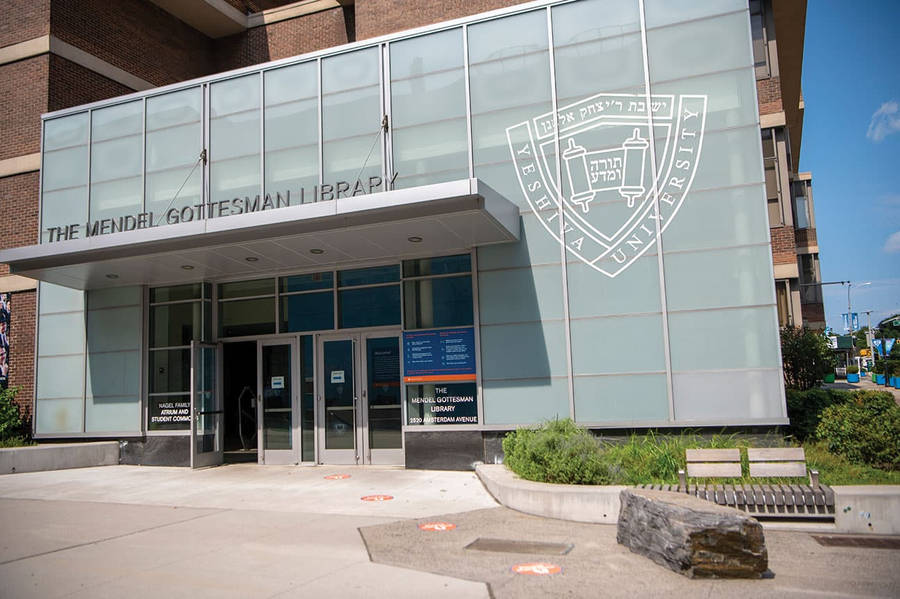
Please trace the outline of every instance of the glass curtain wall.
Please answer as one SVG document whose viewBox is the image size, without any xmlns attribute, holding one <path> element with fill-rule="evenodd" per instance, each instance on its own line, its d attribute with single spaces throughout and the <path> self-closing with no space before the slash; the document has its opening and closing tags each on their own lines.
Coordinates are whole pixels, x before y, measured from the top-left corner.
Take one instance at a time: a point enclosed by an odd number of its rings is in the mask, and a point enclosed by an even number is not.
<svg viewBox="0 0 900 599">
<path fill-rule="evenodd" d="M 190 406 L 191 342 L 211 340 L 211 285 L 199 283 L 150 289 L 148 357 L 149 390 L 148 401 L 148 431 L 190 431 Z"/>
<path fill-rule="evenodd" d="M 235 198 L 248 198 L 252 200 L 261 194 L 261 134 L 260 130 L 261 76 L 257 73 L 210 84 L 210 141 L 209 145 L 210 177 L 210 201 L 214 203 L 222 201 L 230 202 Z"/>
<path fill-rule="evenodd" d="M 450 30 L 390 44 L 390 60 L 393 168 L 397 175 L 395 188 L 403 188 L 468 178 L 469 174 L 466 107 L 466 90 L 462 28 Z"/>
<path fill-rule="evenodd" d="M 94 221 L 108 218 L 116 219 L 124 215 L 133 215 L 143 211 L 143 133 L 144 103 L 142 99 L 126 103 L 93 111 L 91 121 L 91 134 L 90 177 L 91 183 L 89 220 Z"/>
<path fill-rule="evenodd" d="M 677 100 L 678 128 L 671 159 L 657 152 L 657 169 L 667 174 L 660 187 L 660 199 L 691 193 L 663 234 L 663 243 L 675 419 L 681 421 L 703 420 L 730 422 L 765 418 L 783 413 L 776 309 L 766 211 L 764 202 L 763 165 L 759 149 L 759 114 L 753 89 L 755 77 L 746 1 L 734 0 L 679 11 L 663 0 L 645 0 L 650 87 L 653 94 L 673 94 Z M 742 389 L 740 401 L 724 400 L 734 388 Z M 692 181 L 684 175 L 694 168 Z M 705 105 L 705 117 L 696 114 Z M 685 158 L 698 153 L 703 159 Z"/>
</svg>

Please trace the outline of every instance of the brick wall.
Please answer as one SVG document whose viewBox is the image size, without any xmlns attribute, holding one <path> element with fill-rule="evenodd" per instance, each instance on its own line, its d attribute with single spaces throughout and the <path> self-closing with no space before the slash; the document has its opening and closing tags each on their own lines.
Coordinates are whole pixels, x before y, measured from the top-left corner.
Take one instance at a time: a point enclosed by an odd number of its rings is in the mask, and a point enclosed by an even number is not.
<svg viewBox="0 0 900 599">
<path fill-rule="evenodd" d="M 297 55 L 347 43 L 352 40 L 352 23 L 349 35 L 344 11 L 341 7 L 292 19 L 252 28 L 243 33 L 215 40 L 216 71 L 225 71 Z M 351 22 L 353 11 L 349 11 Z"/>
<path fill-rule="evenodd" d="M 127 87 L 57 55 L 50 55 L 50 71 L 48 99 L 48 111 L 53 111 L 123 95 L 135 91 Z"/>
<path fill-rule="evenodd" d="M 14 62 L 0 66 L 0 96 L 2 104 L 0 111 L 0 160 L 40 151 L 40 115 L 47 109 L 48 54 Z"/>
<path fill-rule="evenodd" d="M 37 171 L 0 178 L 0 208 L 4 216 L 0 221 L 0 249 L 36 244 L 38 236 L 38 195 L 39 175 Z M 0 264 L 0 275 L 5 275 L 9 272 L 7 264 Z"/>
<path fill-rule="evenodd" d="M 355 0 L 356 26 L 356 38 L 361 40 L 475 14 L 522 3 L 527 0 L 445 0 L 441 1 L 427 0 Z"/>
<path fill-rule="evenodd" d="M 757 89 L 760 114 L 769 114 L 781 112 L 783 111 L 780 77 L 772 77 L 765 79 L 757 80 Z"/>
<path fill-rule="evenodd" d="M 146 0 L 52 0 L 51 21 L 51 33 L 60 39 L 157 86 L 199 77 L 213 72 L 212 43 L 208 37 Z"/>
<path fill-rule="evenodd" d="M 12 293 L 11 300 L 11 320 L 9 338 L 10 349 L 9 362 L 9 387 L 19 387 L 16 399 L 21 414 L 29 419 L 33 413 L 34 393 L 34 361 L 36 290 Z"/>
<path fill-rule="evenodd" d="M 49 34 L 50 26 L 50 0 L 3 0 L 2 5 L 3 16 L 0 20 L 0 47 L 22 42 Z"/>
<path fill-rule="evenodd" d="M 770 228 L 770 233 L 772 246 L 773 260 L 773 264 L 787 264 L 796 263 L 797 260 L 795 247 L 794 232 L 793 228 L 787 227 Z"/>
</svg>

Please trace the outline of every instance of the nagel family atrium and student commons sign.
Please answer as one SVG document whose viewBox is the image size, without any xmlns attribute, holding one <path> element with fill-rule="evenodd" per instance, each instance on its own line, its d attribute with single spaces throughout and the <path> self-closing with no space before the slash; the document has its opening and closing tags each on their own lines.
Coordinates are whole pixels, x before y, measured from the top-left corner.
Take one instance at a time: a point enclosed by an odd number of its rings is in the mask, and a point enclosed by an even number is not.
<svg viewBox="0 0 900 599">
<path fill-rule="evenodd" d="M 786 420 L 747 2 L 732 1 L 674 6 L 657 0 L 578 1 L 533 3 L 48 114 L 43 119 L 40 244 L 0 252 L 11 271 L 39 279 L 35 437 L 126 439 L 147 463 L 210 465 L 230 452 L 247 452 L 263 463 L 376 463 L 464 467 L 490 453 L 500 432 L 563 416 L 593 428 L 785 424 Z"/>
</svg>

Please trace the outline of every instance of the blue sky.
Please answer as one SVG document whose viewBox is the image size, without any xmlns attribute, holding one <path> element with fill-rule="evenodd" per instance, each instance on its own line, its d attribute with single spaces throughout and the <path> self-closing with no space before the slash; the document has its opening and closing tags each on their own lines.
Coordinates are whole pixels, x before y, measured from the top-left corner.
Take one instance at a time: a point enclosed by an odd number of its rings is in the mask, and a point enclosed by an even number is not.
<svg viewBox="0 0 900 599">
<path fill-rule="evenodd" d="M 823 281 L 851 280 L 853 312 L 872 310 L 872 323 L 900 311 L 900 35 L 897 28 L 900 21 L 900 3 L 896 0 L 868 0 L 850 5 L 844 0 L 808 0 L 802 85 L 805 104 L 804 126 L 799 171 L 812 171 L 817 231 Z M 841 314 L 847 311 L 847 287 L 839 285 L 823 286 L 827 324 L 836 330 L 842 330 Z M 861 325 L 866 325 L 866 316 L 860 313 Z"/>
</svg>

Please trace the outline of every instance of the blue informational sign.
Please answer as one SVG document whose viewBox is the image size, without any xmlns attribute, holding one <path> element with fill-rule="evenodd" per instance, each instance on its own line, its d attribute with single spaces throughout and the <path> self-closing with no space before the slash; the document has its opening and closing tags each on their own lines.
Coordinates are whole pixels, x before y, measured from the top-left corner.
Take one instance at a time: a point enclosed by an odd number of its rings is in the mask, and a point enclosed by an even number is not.
<svg viewBox="0 0 900 599">
<path fill-rule="evenodd" d="M 404 350 L 404 382 L 411 383 L 449 381 L 476 381 L 476 370 L 474 329 L 470 327 L 464 328 L 403 332 Z"/>
</svg>

